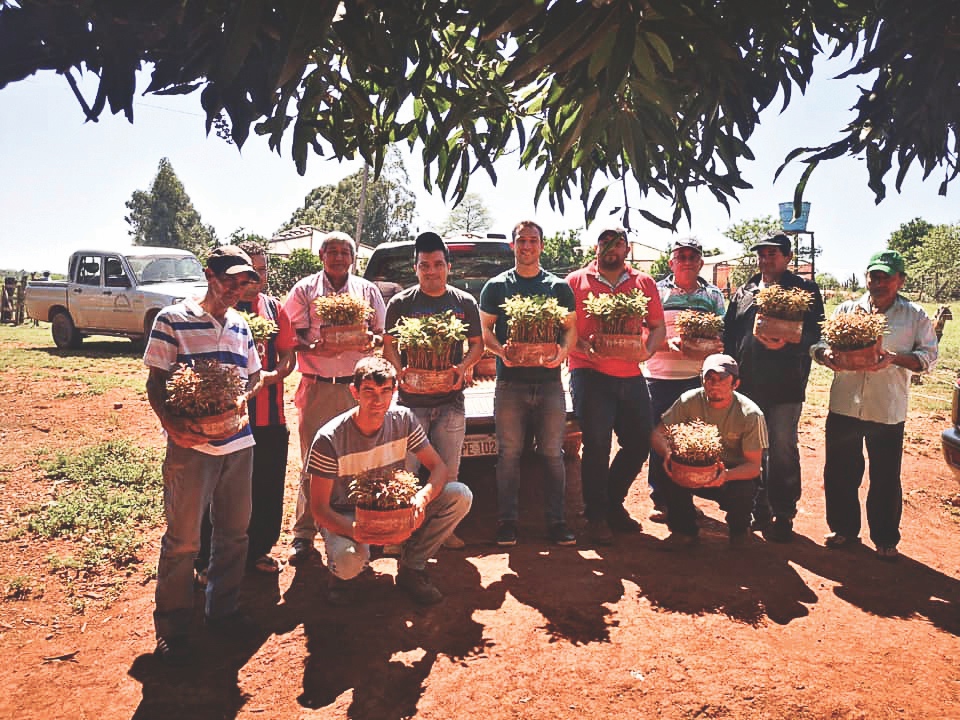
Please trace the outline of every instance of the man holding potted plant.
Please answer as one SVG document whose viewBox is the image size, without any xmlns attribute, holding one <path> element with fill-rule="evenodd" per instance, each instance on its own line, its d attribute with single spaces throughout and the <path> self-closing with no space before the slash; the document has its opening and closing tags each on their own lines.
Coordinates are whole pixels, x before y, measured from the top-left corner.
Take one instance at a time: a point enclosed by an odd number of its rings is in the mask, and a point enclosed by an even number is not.
<svg viewBox="0 0 960 720">
<path fill-rule="evenodd" d="M 197 359 L 216 358 L 222 366 L 232 367 L 247 384 L 247 392 L 235 400 L 236 412 L 245 415 L 247 399 L 259 389 L 260 362 L 246 322 L 232 307 L 250 285 L 256 285 L 258 277 L 249 257 L 237 246 L 221 246 L 213 250 L 206 261 L 207 290 L 202 300 L 188 299 L 163 309 L 157 316 L 145 349 L 144 362 L 149 368 L 147 392 L 151 407 L 169 436 L 163 466 L 165 518 L 168 526 L 162 539 L 158 566 L 154 618 L 157 640 L 156 654 L 169 664 L 180 664 L 189 660 L 189 632 L 193 608 L 193 563 L 199 549 L 202 517 L 209 506 L 214 510 L 213 551 L 206 593 L 205 614 L 209 627 L 228 632 L 243 629 L 247 622 L 237 607 L 247 551 L 247 529 L 251 512 L 251 479 L 254 439 L 249 425 L 242 421 L 240 429 L 228 437 L 212 439 L 195 431 L 189 420 L 172 414 L 167 407 L 167 382 L 179 364 L 190 364 Z"/>
<path fill-rule="evenodd" d="M 661 489 L 667 509 L 666 522 L 671 534 L 664 542 L 666 549 L 694 545 L 698 538 L 697 514 L 692 499 L 694 494 L 717 501 L 725 512 L 731 545 L 740 545 L 749 541 L 751 512 L 756 482 L 760 475 L 763 450 L 768 446 L 767 430 L 763 415 L 756 403 L 736 391 L 739 384 L 739 365 L 729 355 L 715 354 L 704 359 L 702 370 L 702 387 L 686 391 L 663 414 L 651 437 L 651 446 L 663 460 L 666 477 Z M 682 487 L 672 480 L 671 460 L 673 452 L 666 426 L 698 420 L 717 427 L 723 445 L 722 458 L 715 481 L 696 490 Z"/>
<path fill-rule="evenodd" d="M 385 308 L 381 293 L 376 285 L 351 273 L 356 256 L 356 245 L 350 236 L 341 232 L 332 232 L 323 237 L 319 251 L 324 270 L 299 280 L 290 291 L 284 307 L 301 342 L 296 359 L 302 377 L 295 396 L 295 404 L 298 410 L 301 458 L 306 466 L 306 456 L 317 430 L 329 420 L 353 406 L 355 402 L 349 389 L 356 363 L 371 351 L 373 338 L 383 333 Z M 319 296 L 348 295 L 365 301 L 374 312 L 366 323 L 371 335 L 370 349 L 326 349 L 318 340 L 323 320 L 315 311 L 314 302 Z M 291 565 L 302 564 L 315 550 L 314 543 L 317 527 L 310 509 L 309 483 L 302 479 L 298 498 L 292 545 L 288 558 Z"/>
<path fill-rule="evenodd" d="M 457 379 L 452 389 L 441 393 L 408 393 L 401 383 L 398 403 L 411 409 L 430 441 L 446 465 L 450 481 L 457 480 L 466 427 L 463 390 L 464 382 L 483 353 L 482 331 L 477 303 L 470 294 L 446 283 L 450 268 L 449 250 L 439 234 L 424 231 L 415 240 L 414 265 L 419 283 L 395 295 L 387 305 L 383 354 L 400 372 L 404 366 L 396 337 L 397 325 L 402 319 L 435 316 L 448 312 L 466 326 L 467 354 L 463 352 L 462 341 L 454 343 L 450 360 Z M 451 532 L 445 541 L 444 546 L 457 549 L 464 547 L 463 541 Z M 419 462 L 412 453 L 408 458 L 407 470 L 417 473 Z"/>
<path fill-rule="evenodd" d="M 656 283 L 663 309 L 667 344 L 644 364 L 643 372 L 649 392 L 653 426 L 658 424 L 662 415 L 685 391 L 699 387 L 702 361 L 685 356 L 681 350 L 681 342 L 675 323 L 678 313 L 685 311 L 694 311 L 722 317 L 725 309 L 725 300 L 720 289 L 698 276 L 703 267 L 702 246 L 698 239 L 690 237 L 676 240 L 670 248 L 669 266 L 672 274 Z M 666 516 L 665 506 L 660 488 L 665 478 L 662 459 L 653 449 L 648 466 L 648 478 L 654 509 L 651 520 L 664 523 Z M 722 339 L 715 350 L 722 351 Z"/>
<path fill-rule="evenodd" d="M 330 574 L 327 598 L 332 605 L 344 605 L 352 600 L 360 576 L 370 563 L 370 546 L 358 540 L 358 527 L 354 517 L 356 504 L 350 498 L 350 480 L 366 473 L 390 473 L 405 466 L 407 454 L 412 452 L 429 472 L 426 483 L 414 496 L 413 533 L 402 542 L 396 584 L 420 604 L 431 604 L 441 601 L 443 596 L 426 574 L 425 565 L 471 508 L 472 494 L 465 485 L 449 480 L 449 472 L 409 408 L 391 404 L 398 384 L 395 367 L 383 358 L 373 356 L 358 361 L 349 389 L 358 406 L 339 415 L 320 428 L 309 452 L 305 469 L 310 483 L 311 510 L 323 536 Z"/>
<path fill-rule="evenodd" d="M 583 442 L 581 480 L 589 537 L 595 544 L 612 545 L 615 532 L 626 533 L 640 531 L 640 524 L 629 515 L 623 504 L 630 487 L 648 457 L 650 428 L 650 400 L 639 362 L 652 356 L 664 339 L 663 311 L 653 278 L 631 267 L 626 261 L 629 248 L 625 229 L 604 229 L 597 238 L 596 259 L 586 267 L 570 274 L 566 280 L 573 290 L 576 302 L 577 345 L 570 353 L 571 378 L 570 383 L 574 406 L 582 431 Z M 631 360 L 604 357 L 595 351 L 590 339 L 598 331 L 598 321 L 584 307 L 590 296 L 626 294 L 638 289 L 648 299 L 643 321 L 647 334 L 643 356 Z M 620 448 L 611 463 L 610 458 L 612 438 L 615 432 Z"/>
<path fill-rule="evenodd" d="M 830 393 L 829 411 L 826 422 L 824 482 L 827 522 L 831 532 L 826 536 L 825 545 L 833 549 L 858 544 L 861 520 L 858 492 L 863 479 L 864 467 L 863 449 L 865 443 L 870 469 L 870 480 L 866 503 L 869 532 L 878 554 L 883 560 L 897 560 L 900 537 L 899 525 L 902 511 L 901 462 L 911 374 L 929 371 L 938 357 L 938 344 L 933 325 L 923 309 L 900 294 L 906 277 L 904 260 L 897 251 L 885 250 L 871 256 L 866 273 L 867 293 L 857 300 L 844 301 L 834 312 L 832 321 L 852 313 L 877 313 L 885 316 L 888 332 L 881 338 L 882 348 L 876 366 L 857 371 L 845 371 L 836 364 L 833 350 L 823 341 L 810 350 L 816 360 L 835 371 Z"/>
<path fill-rule="evenodd" d="M 542 227 L 526 219 L 513 227 L 511 244 L 515 258 L 515 267 L 488 280 L 481 292 L 480 313 L 484 344 L 497 358 L 497 377 L 494 401 L 494 410 L 498 448 L 497 476 L 498 496 L 498 525 L 496 541 L 502 548 L 517 544 L 519 465 L 528 429 L 532 430 L 545 465 L 546 518 L 549 538 L 555 544 L 567 546 L 576 544 L 576 538 L 565 522 L 565 472 L 562 449 L 566 420 L 566 402 L 561 379 L 560 366 L 576 343 L 575 304 L 572 290 L 564 281 L 539 265 L 544 246 Z M 523 297 L 547 299 L 567 312 L 562 321 L 562 343 L 556 343 L 555 354 L 538 367 L 515 365 L 504 350 L 508 340 L 508 320 L 504 304 L 509 300 Z"/>
<path fill-rule="evenodd" d="M 824 318 L 823 300 L 818 285 L 787 270 L 793 257 L 791 239 L 781 232 L 756 244 L 750 250 L 756 252 L 760 272 L 749 279 L 732 297 L 725 315 L 724 350 L 740 364 L 740 392 L 755 401 L 763 411 L 770 434 L 770 445 L 754 507 L 754 526 L 762 531 L 766 539 L 777 542 L 790 542 L 793 538 L 793 522 L 801 492 L 801 471 L 798 444 L 798 426 L 811 364 L 809 349 L 820 339 L 820 323 Z M 761 291 L 775 285 L 787 290 L 798 289 L 810 294 L 812 301 L 802 316 L 802 334 L 799 342 L 789 342 L 784 339 L 755 335 L 753 330 L 758 310 L 755 298 Z"/>
</svg>

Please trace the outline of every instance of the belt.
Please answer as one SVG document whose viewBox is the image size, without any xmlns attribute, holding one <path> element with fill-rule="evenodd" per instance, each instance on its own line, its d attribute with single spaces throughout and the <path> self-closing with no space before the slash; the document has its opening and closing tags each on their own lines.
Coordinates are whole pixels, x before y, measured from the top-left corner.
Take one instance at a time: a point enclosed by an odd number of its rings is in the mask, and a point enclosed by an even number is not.
<svg viewBox="0 0 960 720">
<path fill-rule="evenodd" d="M 352 375 L 348 376 L 332 377 L 326 377 L 318 375 L 306 373 L 302 373 L 302 377 L 313 381 L 332 384 L 348 384 L 352 382 L 354 378 Z"/>
</svg>

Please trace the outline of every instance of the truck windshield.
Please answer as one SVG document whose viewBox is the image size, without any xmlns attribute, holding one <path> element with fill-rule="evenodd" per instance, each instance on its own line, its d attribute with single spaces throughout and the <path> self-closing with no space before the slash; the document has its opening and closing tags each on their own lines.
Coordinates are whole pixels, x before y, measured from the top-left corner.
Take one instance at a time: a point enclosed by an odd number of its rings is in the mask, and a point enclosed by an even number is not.
<svg viewBox="0 0 960 720">
<path fill-rule="evenodd" d="M 168 282 L 197 281 L 203 279 L 203 269 L 196 257 L 179 255 L 173 256 L 152 255 L 150 256 L 128 256 L 128 262 L 140 285 L 153 283 Z"/>
</svg>

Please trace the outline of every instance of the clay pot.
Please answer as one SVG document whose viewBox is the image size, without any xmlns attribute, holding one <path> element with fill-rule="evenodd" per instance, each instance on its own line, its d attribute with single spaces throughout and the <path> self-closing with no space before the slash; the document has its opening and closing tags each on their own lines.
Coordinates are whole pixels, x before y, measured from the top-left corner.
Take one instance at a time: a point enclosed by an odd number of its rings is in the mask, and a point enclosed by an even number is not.
<svg viewBox="0 0 960 720">
<path fill-rule="evenodd" d="M 239 412 L 235 408 L 218 415 L 190 419 L 190 423 L 193 427 L 193 431 L 215 440 L 223 439 L 231 436 L 239 430 L 241 420 Z"/>
<path fill-rule="evenodd" d="M 474 367 L 474 376 L 479 378 L 482 377 L 495 377 L 496 373 L 496 356 L 485 352 L 481 359 Z"/>
<path fill-rule="evenodd" d="M 634 362 L 641 362 L 649 357 L 646 345 L 647 335 L 645 331 L 640 334 L 623 335 L 600 333 L 595 334 L 592 339 L 592 344 L 595 351 L 600 357 L 607 359 L 619 359 Z"/>
<path fill-rule="evenodd" d="M 509 341 L 504 345 L 504 351 L 507 358 L 513 365 L 531 367 L 543 366 L 548 362 L 556 358 L 560 350 L 559 346 L 555 343 L 521 343 Z"/>
<path fill-rule="evenodd" d="M 359 542 L 375 545 L 389 545 L 400 544 L 407 540 L 415 529 L 414 524 L 414 514 L 415 508 L 413 506 L 389 510 L 379 510 L 364 508 L 358 505 L 355 509 L 356 530 L 353 537 Z"/>
<path fill-rule="evenodd" d="M 878 364 L 880 357 L 881 346 L 879 340 L 872 345 L 865 348 L 853 350 L 833 350 L 832 354 L 834 363 L 838 369 L 846 371 L 861 371 L 870 369 Z"/>
<path fill-rule="evenodd" d="M 319 330 L 322 349 L 329 350 L 347 351 L 351 350 L 358 351 L 367 350 L 370 346 L 370 340 L 365 323 L 345 326 L 323 326 Z"/>
<path fill-rule="evenodd" d="M 685 359 L 701 361 L 710 355 L 723 352 L 723 341 L 718 338 L 681 337 L 681 353 Z"/>
<path fill-rule="evenodd" d="M 437 395 L 449 393 L 454 389 L 459 379 L 459 373 L 452 367 L 442 371 L 427 370 L 410 367 L 406 367 L 401 370 L 399 377 L 400 388 L 410 394 Z"/>
<path fill-rule="evenodd" d="M 803 324 L 802 320 L 787 320 L 766 316 L 758 312 L 756 316 L 753 331 L 754 336 L 760 336 L 771 339 L 779 339 L 789 343 L 799 343 L 802 337 Z"/>
<path fill-rule="evenodd" d="M 719 467 L 719 463 L 703 466 L 690 465 L 682 462 L 673 456 L 670 462 L 673 480 L 676 484 L 686 488 L 696 489 L 713 484 L 716 480 Z"/>
</svg>

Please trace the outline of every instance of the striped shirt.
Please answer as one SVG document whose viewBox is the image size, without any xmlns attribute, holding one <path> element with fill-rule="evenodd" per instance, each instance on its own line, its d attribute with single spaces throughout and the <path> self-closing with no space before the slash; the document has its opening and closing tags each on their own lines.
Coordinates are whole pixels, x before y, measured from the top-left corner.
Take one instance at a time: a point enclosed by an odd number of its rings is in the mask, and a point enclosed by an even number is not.
<svg viewBox="0 0 960 720">
<path fill-rule="evenodd" d="M 412 411 L 405 407 L 394 405 L 387 410 L 383 424 L 377 432 L 369 436 L 360 432 L 354 421 L 355 408 L 338 415 L 319 429 L 312 443 L 305 472 L 335 481 L 329 502 L 332 508 L 339 511 L 351 509 L 355 505 L 349 498 L 349 482 L 356 475 L 367 472 L 386 474 L 404 468 L 407 453 L 417 453 L 430 443 Z"/>
<path fill-rule="evenodd" d="M 279 353 L 293 350 L 297 344 L 297 339 L 287 315 L 276 298 L 260 293 L 253 303 L 242 301 L 237 303 L 236 309 L 258 315 L 277 324 L 278 331 L 265 341 L 256 344 L 259 357 L 265 371 L 275 371 L 279 362 Z M 248 407 L 250 422 L 253 427 L 285 426 L 283 382 L 266 386 L 248 401 Z"/>
<path fill-rule="evenodd" d="M 225 321 L 222 325 L 193 299 L 187 299 L 177 304 L 166 307 L 158 314 L 146 346 L 144 361 L 147 366 L 171 373 L 178 364 L 190 364 L 198 358 L 214 359 L 222 364 L 235 367 L 245 381 L 251 373 L 261 370 L 261 364 L 246 321 L 232 307 L 226 310 Z M 196 446 L 192 449 L 210 455 L 224 455 L 255 445 L 250 426 L 246 425 L 241 431 L 228 438 Z"/>
</svg>

